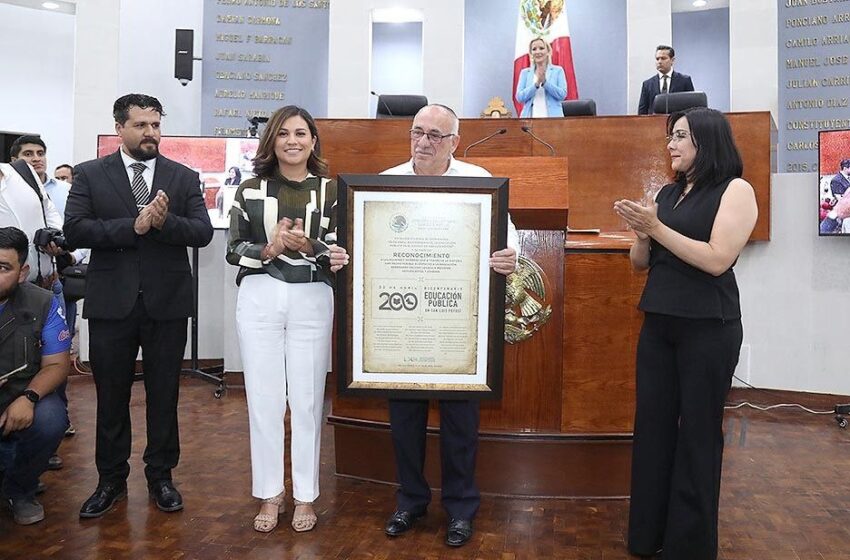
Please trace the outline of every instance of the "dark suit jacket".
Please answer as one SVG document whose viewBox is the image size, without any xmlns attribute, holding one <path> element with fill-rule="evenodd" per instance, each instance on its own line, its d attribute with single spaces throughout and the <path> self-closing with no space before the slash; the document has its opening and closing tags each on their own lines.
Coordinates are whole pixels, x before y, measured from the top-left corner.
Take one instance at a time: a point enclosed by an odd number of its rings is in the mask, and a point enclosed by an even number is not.
<svg viewBox="0 0 850 560">
<path fill-rule="evenodd" d="M 842 196 L 846 195 L 846 191 L 850 188 L 850 181 L 843 175 L 840 172 L 835 174 L 831 181 L 830 185 L 833 196 Z"/>
<path fill-rule="evenodd" d="M 151 193 L 163 190 L 169 197 L 168 215 L 161 230 L 154 228 L 141 237 L 134 232 L 134 225 L 138 212 L 120 152 L 80 164 L 75 169 L 75 179 L 67 200 L 64 230 L 68 243 L 73 246 L 91 248 L 85 298 L 84 317 L 96 319 L 121 319 L 129 316 L 141 290 L 148 315 L 157 320 L 186 318 L 192 314 L 193 298 L 191 272 L 186 247 L 205 247 L 212 239 L 213 231 L 201 192 L 198 174 L 184 166 L 161 156 L 157 157 Z"/>
<path fill-rule="evenodd" d="M 638 113 L 640 115 L 653 114 L 653 102 L 656 96 L 661 93 L 658 75 L 657 73 L 643 82 L 639 104 Z M 694 91 L 694 87 L 690 76 L 677 72 L 674 70 L 671 75 L 668 93 Z"/>
</svg>

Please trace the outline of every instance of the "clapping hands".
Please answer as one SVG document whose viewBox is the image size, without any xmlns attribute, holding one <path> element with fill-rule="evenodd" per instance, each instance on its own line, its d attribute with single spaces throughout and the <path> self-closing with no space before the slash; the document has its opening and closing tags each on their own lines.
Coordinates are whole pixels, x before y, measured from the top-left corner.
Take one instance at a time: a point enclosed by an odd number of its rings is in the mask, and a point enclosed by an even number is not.
<svg viewBox="0 0 850 560">
<path fill-rule="evenodd" d="M 630 200 L 624 199 L 614 202 L 614 211 L 618 215 L 625 221 L 628 227 L 634 231 L 638 238 L 644 240 L 648 238 L 652 230 L 660 223 L 657 214 L 657 203 L 652 202 L 647 205 L 643 205 Z"/>
<path fill-rule="evenodd" d="M 134 224 L 134 230 L 139 235 L 147 234 L 151 227 L 161 230 L 167 218 L 169 201 L 168 195 L 163 190 L 158 190 L 155 199 L 142 208 Z"/>
<path fill-rule="evenodd" d="M 280 254 L 287 250 L 309 254 L 312 254 L 312 246 L 309 241 L 304 230 L 303 219 L 299 218 L 293 219 L 285 217 L 278 222 L 271 241 L 273 252 L 276 254 Z"/>
</svg>

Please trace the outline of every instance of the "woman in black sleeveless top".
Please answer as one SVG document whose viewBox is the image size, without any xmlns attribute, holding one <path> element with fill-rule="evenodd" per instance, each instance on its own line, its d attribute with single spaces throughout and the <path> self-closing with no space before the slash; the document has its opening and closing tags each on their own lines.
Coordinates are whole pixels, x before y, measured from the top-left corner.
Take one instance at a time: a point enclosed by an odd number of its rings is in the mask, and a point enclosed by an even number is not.
<svg viewBox="0 0 850 560">
<path fill-rule="evenodd" d="M 636 398 L 631 499 L 628 545 L 632 554 L 651 556 L 661 551 L 665 560 L 714 560 L 717 556 L 717 521 L 723 445 L 722 420 L 725 401 L 738 360 L 742 337 L 738 289 L 732 268 L 752 231 L 758 216 L 753 187 L 740 177 L 744 168 L 725 117 L 717 111 L 701 108 L 672 114 L 668 120 L 668 145 L 676 181 L 662 188 L 650 206 L 626 200 L 615 202 L 615 210 L 638 236 L 629 253 L 634 269 L 649 271 L 639 308 L 646 313 L 637 348 Z"/>
</svg>

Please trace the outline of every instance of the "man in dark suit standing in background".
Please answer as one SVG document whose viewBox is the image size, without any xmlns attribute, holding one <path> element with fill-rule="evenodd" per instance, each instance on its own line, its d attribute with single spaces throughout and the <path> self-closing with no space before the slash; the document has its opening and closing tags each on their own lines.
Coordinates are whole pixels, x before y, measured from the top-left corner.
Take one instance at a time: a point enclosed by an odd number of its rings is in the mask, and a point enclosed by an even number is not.
<svg viewBox="0 0 850 560">
<path fill-rule="evenodd" d="M 670 93 L 694 91 L 694 87 L 690 76 L 674 71 L 673 67 L 675 60 L 675 52 L 672 47 L 664 45 L 658 45 L 655 55 L 657 74 L 643 81 L 638 111 L 639 115 L 653 114 L 653 103 L 656 96 L 661 93 Z"/>
<path fill-rule="evenodd" d="M 201 192 L 198 174 L 159 154 L 160 128 L 163 107 L 155 97 L 134 93 L 119 98 L 113 106 L 115 129 L 122 142 L 118 152 L 78 165 L 74 171 L 74 183 L 67 200 L 64 232 L 71 246 L 91 247 L 83 316 L 89 320 L 90 357 L 97 395 L 96 464 L 99 476 L 98 488 L 81 506 L 80 517 L 101 517 L 126 495 L 131 439 L 129 404 L 138 350 L 141 346 L 146 397 L 147 445 L 144 454 L 145 470 L 150 496 L 162 512 L 183 509 L 182 497 L 172 483 L 171 472 L 179 460 L 177 410 L 179 379 L 187 336 L 187 318 L 192 314 L 192 278 L 186 247 L 204 247 L 211 241 L 213 231 Z"/>
</svg>

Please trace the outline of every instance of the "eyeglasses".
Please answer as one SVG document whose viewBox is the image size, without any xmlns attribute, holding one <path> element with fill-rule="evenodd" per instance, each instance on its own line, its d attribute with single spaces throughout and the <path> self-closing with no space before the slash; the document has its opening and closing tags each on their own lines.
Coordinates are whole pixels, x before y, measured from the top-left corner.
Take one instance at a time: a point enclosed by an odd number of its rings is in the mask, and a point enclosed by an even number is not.
<svg viewBox="0 0 850 560">
<path fill-rule="evenodd" d="M 427 136 L 430 143 L 435 145 L 440 143 L 443 139 L 454 135 L 453 133 L 443 134 L 436 132 L 426 132 L 421 129 L 415 128 L 409 131 L 411 140 L 417 141 L 423 137 L 423 136 Z"/>
<path fill-rule="evenodd" d="M 670 143 L 677 144 L 690 137 L 690 133 L 684 130 L 676 130 L 670 135 L 666 136 L 666 143 Z"/>
</svg>

